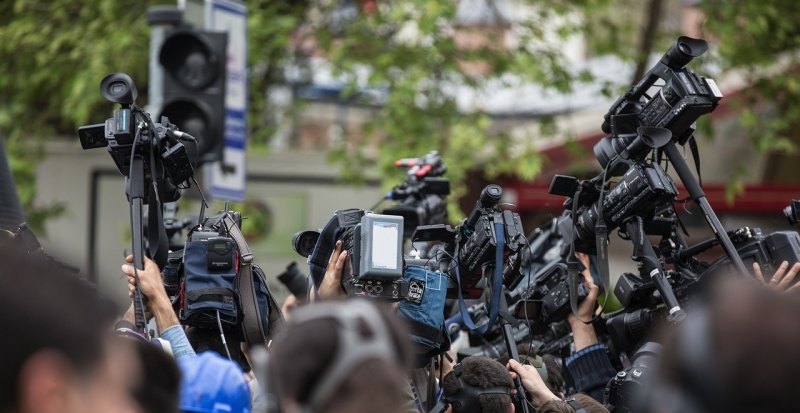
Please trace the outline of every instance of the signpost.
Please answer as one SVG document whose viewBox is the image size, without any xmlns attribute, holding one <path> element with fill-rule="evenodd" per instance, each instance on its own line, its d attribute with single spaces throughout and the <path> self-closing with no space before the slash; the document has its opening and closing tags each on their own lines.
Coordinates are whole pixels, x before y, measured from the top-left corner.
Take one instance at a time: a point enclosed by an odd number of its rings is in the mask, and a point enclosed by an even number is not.
<svg viewBox="0 0 800 413">
<path fill-rule="evenodd" d="M 246 123 L 247 107 L 247 8 L 243 3 L 230 0 L 205 0 L 205 20 L 207 29 L 213 31 L 223 31 L 228 33 L 227 70 L 225 105 L 225 141 L 222 161 L 209 164 L 205 170 L 206 187 L 213 198 L 241 202 L 245 199 L 247 127 Z"/>
</svg>

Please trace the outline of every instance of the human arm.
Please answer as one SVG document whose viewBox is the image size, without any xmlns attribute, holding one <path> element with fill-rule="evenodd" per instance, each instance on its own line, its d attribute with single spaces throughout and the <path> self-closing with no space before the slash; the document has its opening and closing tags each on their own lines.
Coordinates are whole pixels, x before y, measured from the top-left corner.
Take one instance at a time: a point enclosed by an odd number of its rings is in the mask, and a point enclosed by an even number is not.
<svg viewBox="0 0 800 413">
<path fill-rule="evenodd" d="M 579 351 L 599 342 L 596 333 L 592 324 L 584 322 L 590 320 L 594 317 L 599 288 L 594 282 L 588 268 L 588 257 L 584 254 L 577 254 L 579 259 L 583 262 L 586 268 L 582 273 L 585 285 L 587 286 L 589 291 L 587 296 L 579 305 L 577 314 L 570 313 L 567 318 L 569 324 L 573 334 L 573 340 L 575 344 L 575 350 Z"/>
<path fill-rule="evenodd" d="M 148 298 L 148 306 L 155 318 L 160 337 L 168 341 L 172 347 L 173 355 L 176 359 L 184 357 L 195 357 L 196 355 L 173 309 L 163 284 L 159 268 L 152 260 L 145 258 L 145 270 L 136 270 L 142 294 Z M 133 297 L 136 283 L 132 264 L 133 256 L 128 256 L 122 270 L 128 278 L 129 284 L 129 295 Z M 133 322 L 133 305 L 126 314 L 125 319 Z"/>
</svg>

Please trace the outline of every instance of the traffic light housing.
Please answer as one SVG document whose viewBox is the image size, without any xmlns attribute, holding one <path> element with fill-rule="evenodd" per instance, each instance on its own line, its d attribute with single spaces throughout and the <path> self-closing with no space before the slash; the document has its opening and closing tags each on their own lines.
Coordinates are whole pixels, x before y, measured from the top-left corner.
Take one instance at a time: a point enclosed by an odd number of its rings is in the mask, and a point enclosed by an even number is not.
<svg viewBox="0 0 800 413">
<path fill-rule="evenodd" d="M 221 160 L 224 147 L 225 117 L 225 88 L 228 33 L 207 32 L 191 28 L 179 28 L 166 33 L 159 54 L 159 61 L 164 70 L 163 103 L 160 114 L 156 119 L 165 116 L 180 129 L 197 138 L 197 150 L 188 146 L 190 159 L 197 165 Z"/>
</svg>

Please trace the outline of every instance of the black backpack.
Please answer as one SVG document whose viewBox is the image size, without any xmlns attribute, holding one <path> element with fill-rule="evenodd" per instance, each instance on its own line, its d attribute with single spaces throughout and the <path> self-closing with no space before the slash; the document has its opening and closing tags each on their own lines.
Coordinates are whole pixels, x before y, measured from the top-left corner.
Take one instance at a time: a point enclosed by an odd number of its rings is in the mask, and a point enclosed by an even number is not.
<svg viewBox="0 0 800 413">
<path fill-rule="evenodd" d="M 210 270 L 208 246 L 208 240 L 188 241 L 184 250 L 183 267 L 183 281 L 181 291 L 181 318 L 183 323 L 190 326 L 205 328 L 217 328 L 218 322 L 228 325 L 234 326 L 234 331 L 238 331 L 241 339 L 250 346 L 267 344 L 270 337 L 278 331 L 284 322 L 280 309 L 269 290 L 263 270 L 253 263 L 253 255 L 236 221 L 229 213 L 225 213 L 214 223 L 204 229 L 213 228 L 222 237 L 229 239 L 231 248 L 214 251 L 215 256 L 230 259 L 235 265 Z"/>
</svg>

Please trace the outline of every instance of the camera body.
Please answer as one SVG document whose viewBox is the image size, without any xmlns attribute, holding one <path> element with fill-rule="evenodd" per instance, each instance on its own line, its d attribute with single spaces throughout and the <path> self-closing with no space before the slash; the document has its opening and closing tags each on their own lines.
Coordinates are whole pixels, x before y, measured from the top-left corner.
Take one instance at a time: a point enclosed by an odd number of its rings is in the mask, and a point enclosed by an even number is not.
<svg viewBox="0 0 800 413">
<path fill-rule="evenodd" d="M 707 51 L 708 45 L 704 40 L 681 36 L 677 41 L 651 69 L 645 74 L 643 78 L 614 103 L 606 114 L 602 129 L 613 136 L 632 133 L 640 126 L 658 127 L 669 129 L 674 139 L 682 146 L 693 134 L 693 125 L 697 118 L 714 110 L 722 98 L 722 94 L 713 79 L 700 76 L 685 66 L 694 59 Z M 658 93 L 647 100 L 646 95 L 658 80 L 664 82 Z M 602 141 L 597 145 L 607 145 L 608 141 Z M 595 154 L 600 149 L 596 145 Z"/>
<path fill-rule="evenodd" d="M 460 275 L 461 291 L 465 298 L 479 298 L 483 291 L 483 286 L 479 285 L 489 267 L 496 264 L 497 249 L 500 244 L 500 239 L 497 229 L 498 225 L 503 227 L 503 259 L 504 265 L 508 263 L 508 257 L 518 256 L 527 243 L 519 214 L 506 210 L 501 210 L 498 205 L 502 195 L 502 188 L 493 184 L 485 187 L 475 207 L 467 219 L 455 229 L 445 224 L 422 226 L 417 228 L 412 238 L 413 242 L 437 241 L 445 244 L 446 255 L 456 261 L 450 268 L 451 278 L 455 278 L 453 274 L 456 264 Z M 457 291 L 448 293 L 450 298 L 455 298 Z M 441 256 L 439 262 L 449 264 Z M 513 277 L 507 277 L 513 281 Z"/>
<path fill-rule="evenodd" d="M 413 174 L 404 182 L 394 187 L 388 194 L 387 199 L 399 201 L 391 206 L 384 208 L 381 212 L 386 215 L 395 215 L 403 217 L 405 225 L 404 232 L 408 238 L 418 226 L 444 223 L 447 219 L 446 196 L 450 194 L 450 181 L 445 178 L 427 176 L 420 178 Z"/>
<path fill-rule="evenodd" d="M 617 373 L 615 377 L 610 380 L 606 387 L 604 394 L 604 405 L 615 413 L 627 413 L 640 412 L 645 402 L 646 391 L 655 374 L 657 366 L 657 359 L 663 349 L 660 344 L 653 342 L 647 342 L 631 358 L 632 362 L 630 367 Z"/>
<path fill-rule="evenodd" d="M 450 194 L 450 183 L 448 179 L 440 177 L 446 173 L 447 169 L 437 151 L 432 151 L 420 157 L 400 159 L 395 162 L 395 167 L 408 168 L 405 181 L 397 185 L 386 195 L 386 199 L 398 201 L 395 205 L 384 208 L 381 212 L 386 215 L 395 215 L 403 217 L 405 225 L 404 232 L 406 237 L 410 237 L 418 226 L 444 223 L 447 219 L 446 196 Z"/>
<path fill-rule="evenodd" d="M 176 126 L 170 123 L 166 117 L 162 117 L 159 123 L 152 123 L 150 115 L 135 106 L 136 89 L 131 78 L 122 73 L 116 73 L 105 77 L 101 83 L 101 93 L 110 101 L 121 104 L 104 123 L 82 126 L 77 130 L 83 150 L 106 147 L 120 173 L 130 180 L 131 162 L 134 155 L 142 157 L 144 161 L 144 176 L 148 179 L 157 181 L 160 202 L 175 202 L 180 198 L 179 185 L 192 177 L 194 173 L 187 149 L 177 136 L 188 136 L 178 131 Z M 143 188 L 145 204 L 150 197 L 149 193 L 151 185 L 145 184 Z"/>
<path fill-rule="evenodd" d="M 568 274 L 567 265 L 560 260 L 552 262 L 544 267 L 535 275 L 533 285 L 522 293 L 519 301 L 510 308 L 516 319 L 530 321 L 531 331 L 535 334 L 543 334 L 551 324 L 565 319 L 570 310 L 570 290 L 567 278 Z M 581 283 L 577 285 L 577 303 L 582 302 L 587 296 L 589 292 L 588 288 Z"/>
<path fill-rule="evenodd" d="M 408 284 L 402 281 L 404 267 L 403 262 L 403 241 L 404 219 L 399 216 L 372 214 L 359 210 L 349 210 L 360 216 L 357 224 L 344 228 L 339 238 L 343 243 L 343 248 L 348 251 L 348 258 L 342 277 L 342 284 L 347 294 L 395 301 L 404 299 L 408 293 Z M 349 216 L 349 220 L 355 220 L 356 216 Z"/>
<path fill-rule="evenodd" d="M 595 229 L 602 207 L 602 215 L 608 230 L 612 230 L 618 226 L 626 219 L 633 216 L 651 216 L 658 205 L 674 200 L 678 193 L 677 188 L 671 178 L 660 165 L 652 163 L 633 163 L 615 186 L 606 193 L 601 207 L 597 190 L 591 185 L 587 185 L 586 181 L 580 182 L 574 178 L 555 175 L 549 192 L 554 195 L 573 196 L 578 184 L 591 192 L 577 200 L 577 208 L 572 205 L 574 201 L 570 198 L 564 206 L 567 210 L 558 223 L 560 231 L 564 234 L 571 234 L 575 241 L 575 251 L 596 254 L 594 242 Z M 568 210 L 574 207 L 575 213 Z"/>
<path fill-rule="evenodd" d="M 740 256 L 746 265 L 752 266 L 752 263 L 757 262 L 765 275 L 774 273 L 783 261 L 790 263 L 800 262 L 800 235 L 795 231 L 777 231 L 765 236 L 759 228 L 744 228 L 736 232 L 739 235 L 731 238 Z M 703 275 L 716 272 L 728 263 L 728 259 L 723 257 L 710 265 Z M 799 282 L 796 279 L 793 283 Z"/>
</svg>

